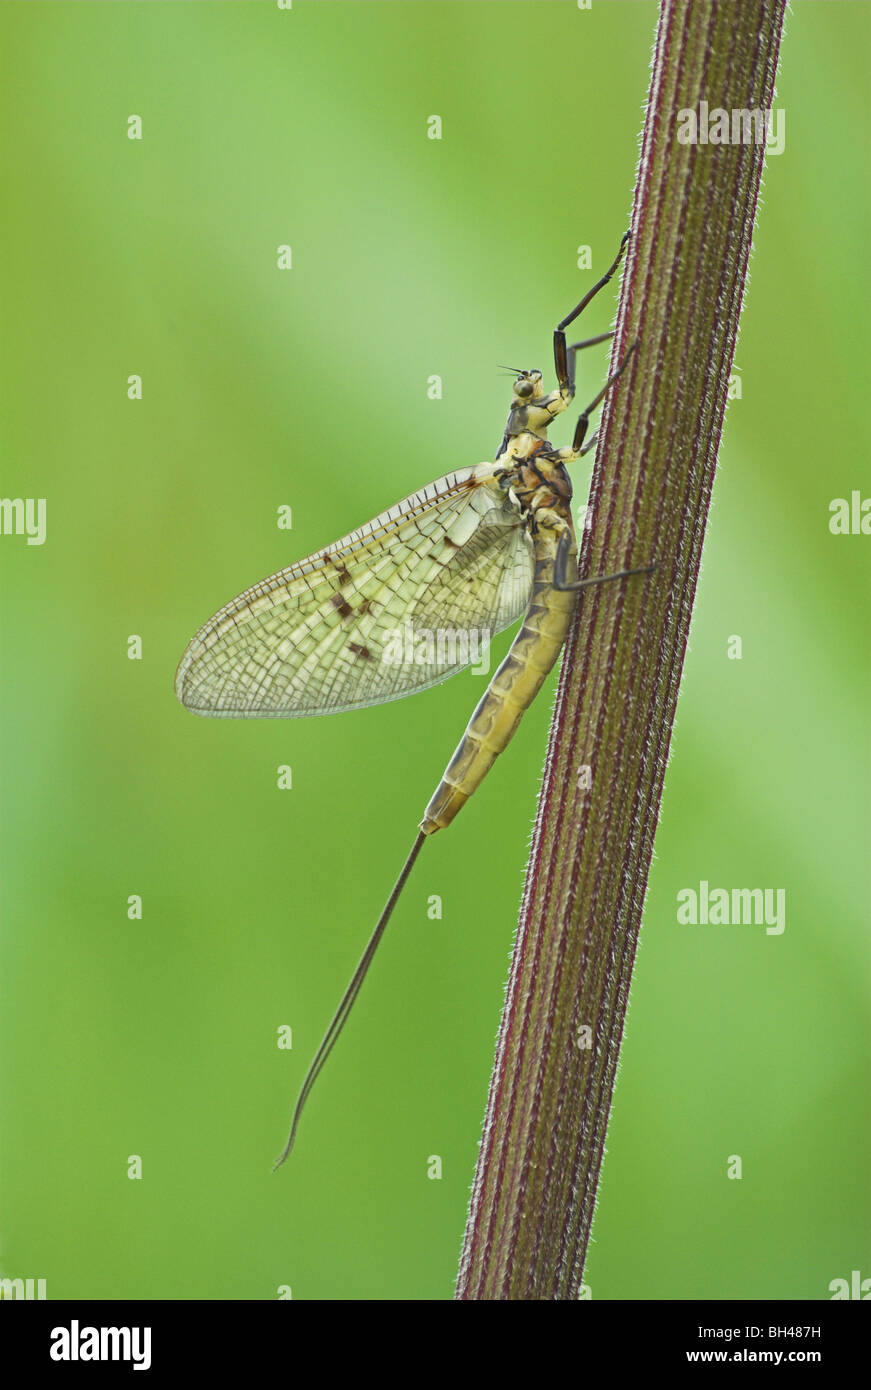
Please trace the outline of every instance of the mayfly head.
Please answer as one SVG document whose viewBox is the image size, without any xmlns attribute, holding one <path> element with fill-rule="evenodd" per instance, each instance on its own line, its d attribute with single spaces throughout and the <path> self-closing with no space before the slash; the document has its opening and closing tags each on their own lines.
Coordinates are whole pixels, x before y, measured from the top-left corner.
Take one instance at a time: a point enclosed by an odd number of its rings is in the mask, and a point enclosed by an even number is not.
<svg viewBox="0 0 871 1390">
<path fill-rule="evenodd" d="M 525 401 L 536 398 L 542 394 L 542 372 L 536 369 L 520 372 L 513 386 L 514 395 L 518 400 Z"/>
</svg>

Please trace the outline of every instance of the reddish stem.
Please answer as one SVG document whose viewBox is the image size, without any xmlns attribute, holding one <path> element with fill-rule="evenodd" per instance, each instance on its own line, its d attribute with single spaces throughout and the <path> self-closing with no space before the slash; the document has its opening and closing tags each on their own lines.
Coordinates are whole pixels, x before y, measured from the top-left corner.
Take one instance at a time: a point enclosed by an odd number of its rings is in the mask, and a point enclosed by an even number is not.
<svg viewBox="0 0 871 1390">
<path fill-rule="evenodd" d="M 585 536 L 580 573 L 587 576 L 658 561 L 654 576 L 591 589 L 584 595 L 566 648 L 460 1270 L 458 1299 L 564 1299 L 579 1294 L 709 505 L 762 171 L 764 147 L 761 143 L 681 143 L 676 134 L 690 127 L 680 111 L 770 109 L 786 0 L 662 0 L 629 247 L 612 359 L 615 364 L 637 334 L 642 342 L 606 407 L 591 492 L 594 526 Z M 591 768 L 592 787 L 583 787 L 582 767 Z"/>
</svg>

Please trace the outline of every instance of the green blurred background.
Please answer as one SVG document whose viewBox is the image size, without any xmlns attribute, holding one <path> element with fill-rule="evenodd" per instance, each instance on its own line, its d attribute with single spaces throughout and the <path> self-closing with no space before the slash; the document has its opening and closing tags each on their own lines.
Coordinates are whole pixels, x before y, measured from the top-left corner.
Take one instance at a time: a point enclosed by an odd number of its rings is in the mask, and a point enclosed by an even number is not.
<svg viewBox="0 0 871 1390">
<path fill-rule="evenodd" d="M 47 498 L 46 545 L 3 536 L 3 898 L 0 1274 L 47 1278 L 48 1297 L 272 1299 L 288 1284 L 300 1299 L 449 1299 L 453 1291 L 556 676 L 455 829 L 428 844 L 350 1026 L 311 1101 L 291 1164 L 272 1176 L 298 1084 L 414 835 L 416 823 L 482 687 L 470 673 L 405 702 L 309 722 L 196 720 L 174 701 L 173 668 L 196 627 L 244 586 L 320 547 L 444 471 L 491 456 L 505 419 L 509 387 L 496 362 L 549 366 L 551 329 L 610 260 L 629 215 L 656 10 L 654 3 L 303 3 L 12 3 L 0 6 L 3 186 L 2 494 Z M 786 109 L 786 152 L 769 159 L 737 359 L 743 397 L 730 404 L 586 1277 L 594 1298 L 827 1298 L 831 1279 L 870 1274 L 868 1064 L 868 538 L 829 534 L 829 500 L 871 487 L 867 459 L 870 6 L 797 0 L 788 21 L 776 104 Z M 699 884 L 786 888 L 786 929 L 677 926 L 676 893 Z M 581 396 L 599 387 L 606 349 L 584 355 Z M 589 334 L 609 327 L 617 299 L 606 293 L 584 321 Z M 577 269 L 578 245 L 592 246 L 593 273 Z M 730 1154 L 742 1155 L 743 1180 L 726 1180 Z M 293 531 L 276 528 L 279 505 L 293 507 Z M 277 790 L 278 765 L 292 766 L 293 790 Z M 428 920 L 428 895 L 443 896 L 443 920 Z M 127 919 L 128 895 L 142 895 L 142 921 Z M 426 139 L 429 115 L 442 116 L 443 140 Z M 443 376 L 443 400 L 427 399 L 430 374 Z M 292 245 L 293 270 L 275 268 L 282 243 Z M 293 1027 L 293 1051 L 276 1047 L 279 1026 Z M 132 373 L 143 376 L 143 400 L 126 398 Z M 142 116 L 143 140 L 127 139 L 129 115 Z M 129 635 L 142 636 L 143 660 L 127 659 Z M 731 635 L 743 637 L 743 660 L 726 659 Z M 127 1178 L 130 1154 L 142 1155 L 142 1180 Z"/>
</svg>

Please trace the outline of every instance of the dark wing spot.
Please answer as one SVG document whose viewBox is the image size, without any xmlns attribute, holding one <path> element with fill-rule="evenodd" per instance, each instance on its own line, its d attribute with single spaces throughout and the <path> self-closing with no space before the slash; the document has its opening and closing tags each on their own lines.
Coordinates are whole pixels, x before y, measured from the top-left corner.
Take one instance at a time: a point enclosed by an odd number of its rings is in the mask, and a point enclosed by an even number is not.
<svg viewBox="0 0 871 1390">
<path fill-rule="evenodd" d="M 342 618 L 346 620 L 353 616 L 353 611 L 350 605 L 342 594 L 337 593 L 332 595 L 331 600 L 332 605 L 336 608 Z"/>
<path fill-rule="evenodd" d="M 364 660 L 372 660 L 372 654 L 368 647 L 352 642 L 348 642 L 348 649 L 355 655 Z"/>
<path fill-rule="evenodd" d="M 444 542 L 446 546 L 452 549 L 460 549 L 459 543 L 455 542 L 447 534 L 444 538 Z"/>
<path fill-rule="evenodd" d="M 363 615 L 367 614 L 370 610 L 373 603 L 370 598 L 365 598 L 358 606 L 358 614 Z"/>
<path fill-rule="evenodd" d="M 332 565 L 338 574 L 340 583 L 343 584 L 351 581 L 351 576 L 343 562 L 334 558 L 331 554 L 328 553 L 323 556 L 323 563 Z"/>
</svg>

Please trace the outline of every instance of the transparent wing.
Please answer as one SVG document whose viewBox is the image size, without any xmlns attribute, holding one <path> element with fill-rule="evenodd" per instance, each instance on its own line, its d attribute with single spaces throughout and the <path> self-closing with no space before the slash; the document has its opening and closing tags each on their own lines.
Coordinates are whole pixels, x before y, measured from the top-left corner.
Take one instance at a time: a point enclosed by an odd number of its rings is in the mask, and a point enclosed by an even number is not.
<svg viewBox="0 0 871 1390">
<path fill-rule="evenodd" d="M 198 714 L 219 717 L 291 717 L 324 714 L 393 700 L 438 683 L 479 658 L 483 642 L 515 621 L 528 605 L 533 575 L 533 547 L 513 505 L 486 486 L 493 465 L 482 465 L 450 474 L 409 497 L 334 544 L 252 586 L 216 613 L 191 641 L 177 670 L 176 691 L 184 706 Z"/>
</svg>

